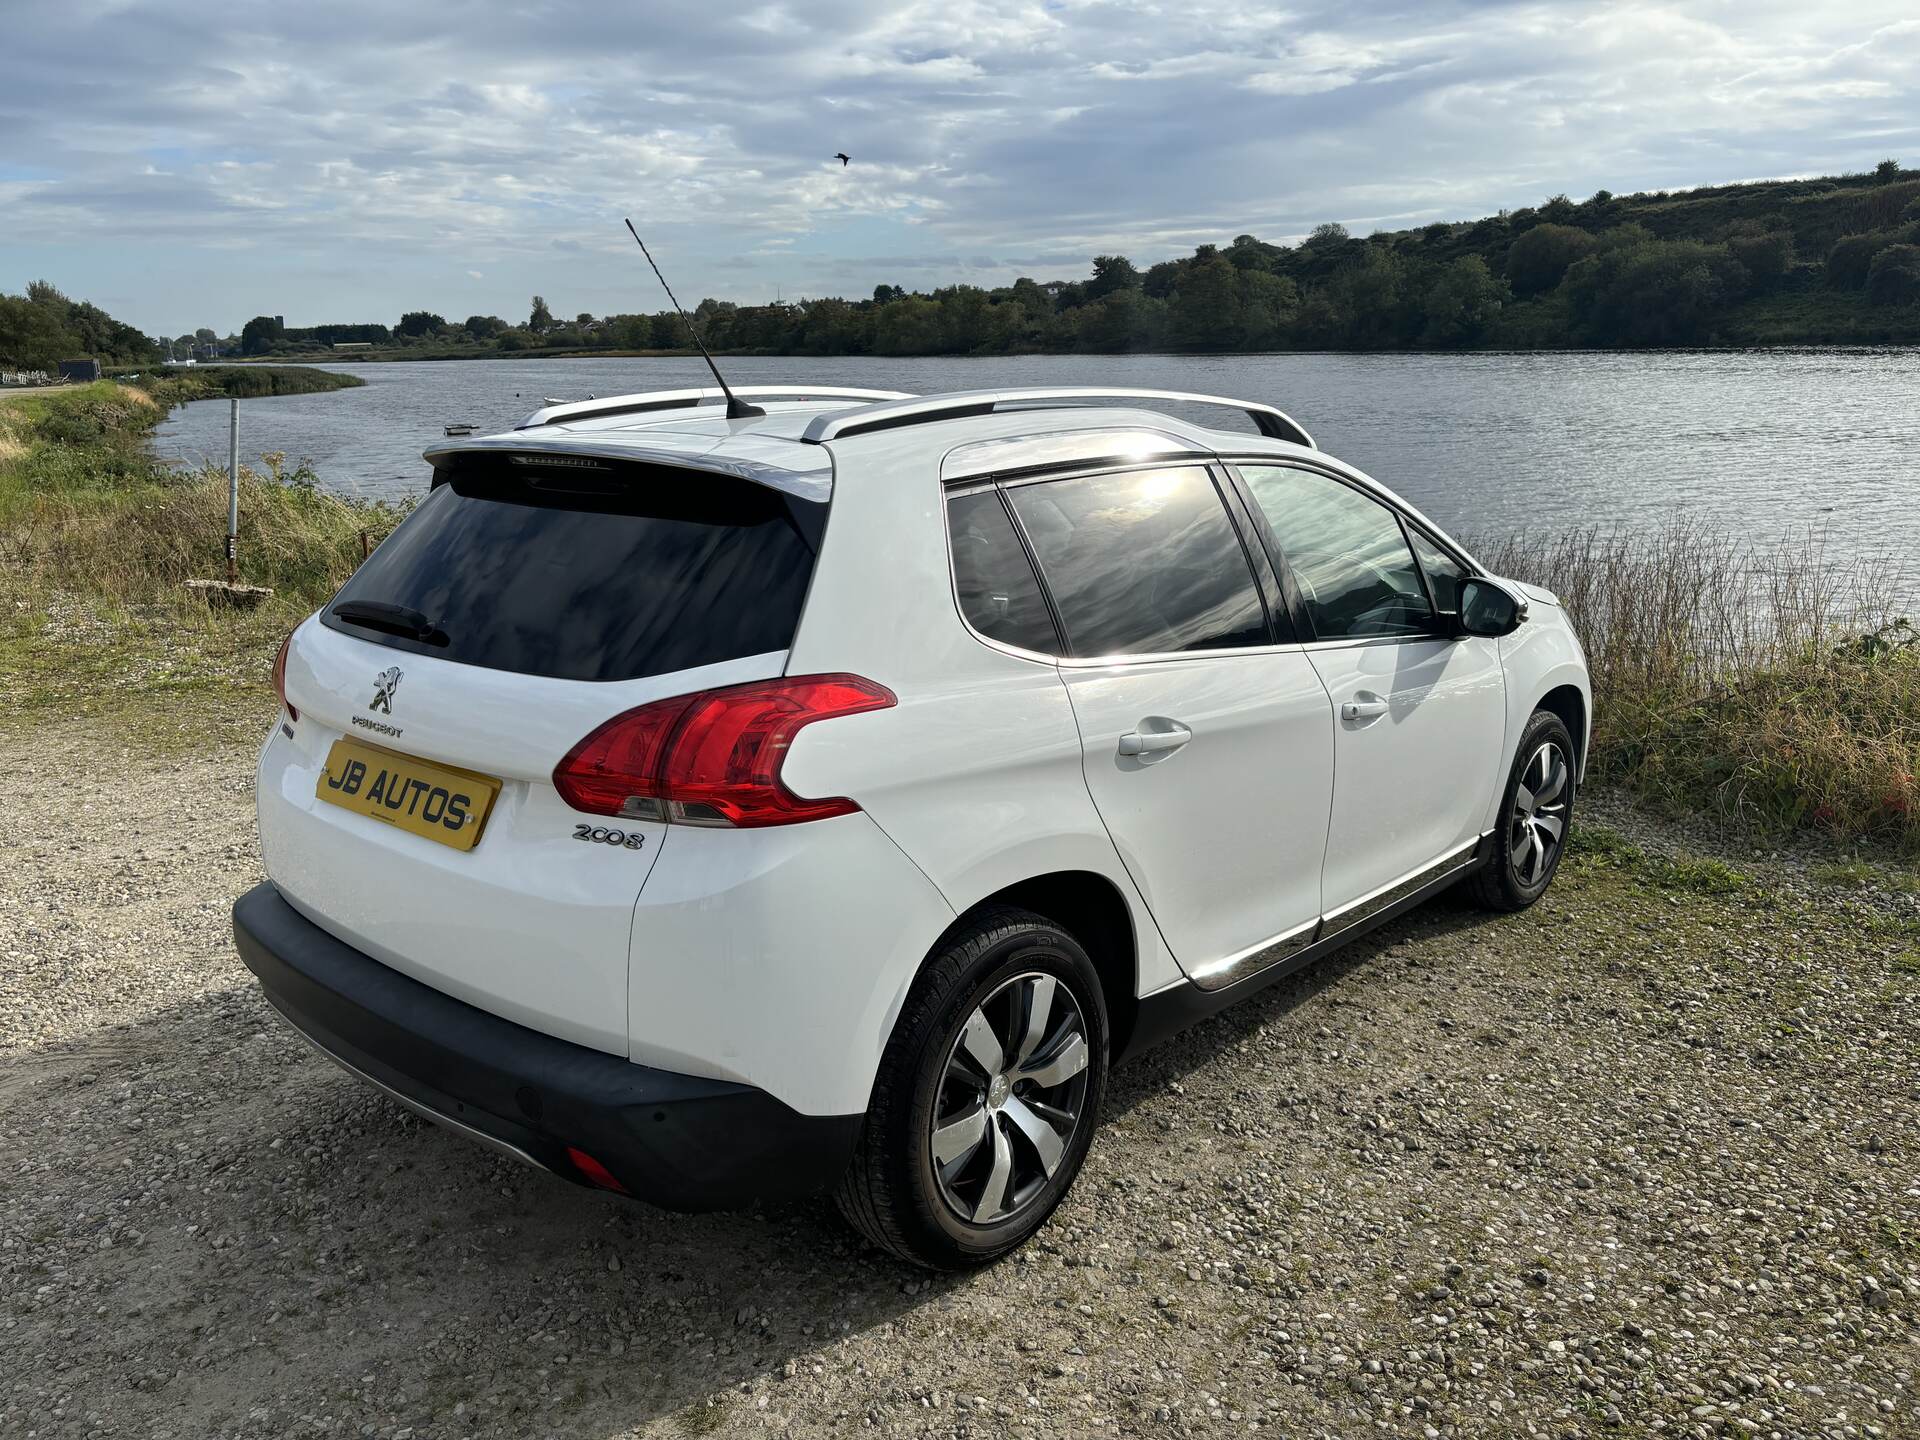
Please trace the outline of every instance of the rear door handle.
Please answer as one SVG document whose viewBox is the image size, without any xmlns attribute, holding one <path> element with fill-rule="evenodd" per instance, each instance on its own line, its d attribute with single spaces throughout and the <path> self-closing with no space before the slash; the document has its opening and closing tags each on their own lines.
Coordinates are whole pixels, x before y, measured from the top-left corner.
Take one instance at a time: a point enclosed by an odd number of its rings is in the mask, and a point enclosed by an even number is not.
<svg viewBox="0 0 1920 1440">
<path fill-rule="evenodd" d="M 1136 756 L 1167 752 L 1179 749 L 1192 739 L 1192 730 L 1176 721 L 1165 721 L 1170 729 L 1141 732 L 1129 732 L 1119 736 L 1118 753 L 1122 756 Z"/>
<path fill-rule="evenodd" d="M 1355 698 L 1344 703 L 1341 708 L 1342 719 L 1350 722 L 1375 719 L 1388 713 L 1391 702 L 1371 692 L 1361 691 L 1356 694 Z"/>
</svg>

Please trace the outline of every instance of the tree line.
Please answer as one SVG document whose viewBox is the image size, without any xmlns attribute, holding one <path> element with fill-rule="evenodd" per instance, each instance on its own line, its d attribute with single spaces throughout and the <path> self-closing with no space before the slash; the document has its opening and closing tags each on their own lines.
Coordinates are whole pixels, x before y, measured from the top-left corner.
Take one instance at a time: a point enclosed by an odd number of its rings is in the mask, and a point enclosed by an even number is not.
<svg viewBox="0 0 1920 1440">
<path fill-rule="evenodd" d="M 1866 174 L 1615 196 L 1604 190 L 1579 203 L 1559 194 L 1539 205 L 1471 220 L 1357 237 L 1329 223 L 1292 245 L 1246 235 L 1142 268 L 1121 254 L 1095 256 L 1086 278 L 912 291 L 884 283 L 862 298 L 826 297 L 758 307 L 705 298 L 693 319 L 713 350 L 814 355 L 948 355 L 1049 352 L 1466 349 L 1920 341 L 1920 178 L 1888 159 Z M 286 327 L 276 316 L 255 316 L 238 335 L 216 343 L 208 329 L 172 342 L 255 357 L 336 355 L 343 344 L 391 357 L 688 350 L 687 326 L 674 311 L 565 318 L 536 294 L 523 321 L 478 314 L 457 321 L 420 309 L 394 322 Z M 38 322 L 63 305 L 74 318 L 55 347 L 129 362 L 155 356 L 159 347 L 96 310 L 37 283 L 24 301 L 0 298 L 0 360 L 24 357 L 12 306 L 40 306 Z"/>
</svg>

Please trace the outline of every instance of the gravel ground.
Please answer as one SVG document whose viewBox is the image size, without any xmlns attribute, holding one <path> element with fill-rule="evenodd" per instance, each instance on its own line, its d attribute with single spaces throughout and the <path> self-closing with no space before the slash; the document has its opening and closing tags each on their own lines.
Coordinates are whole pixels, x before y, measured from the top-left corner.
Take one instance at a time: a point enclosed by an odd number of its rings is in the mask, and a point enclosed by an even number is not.
<svg viewBox="0 0 1920 1440">
<path fill-rule="evenodd" d="M 334 1070 L 272 1019 L 229 948 L 228 904 L 257 878 L 246 752 L 164 761 L 118 746 L 93 729 L 0 736 L 0 1435 L 44 1436 L 592 1436 L 722 1434 L 1074 1435 L 1259 1429 L 1275 1435 L 1920 1436 L 1920 905 L 1895 872 L 1845 895 L 1816 886 L 1802 863 L 1728 854 L 1744 877 L 1665 863 L 1681 840 L 1615 803 L 1600 808 L 1642 851 L 1601 844 L 1573 857 L 1541 906 L 1497 921 L 1443 899 L 1121 1072 L 1086 1172 L 1053 1223 L 1025 1253 L 981 1275 L 930 1280 L 857 1243 L 825 1203 L 734 1216 L 681 1218 L 564 1185 L 444 1134 Z"/>
</svg>

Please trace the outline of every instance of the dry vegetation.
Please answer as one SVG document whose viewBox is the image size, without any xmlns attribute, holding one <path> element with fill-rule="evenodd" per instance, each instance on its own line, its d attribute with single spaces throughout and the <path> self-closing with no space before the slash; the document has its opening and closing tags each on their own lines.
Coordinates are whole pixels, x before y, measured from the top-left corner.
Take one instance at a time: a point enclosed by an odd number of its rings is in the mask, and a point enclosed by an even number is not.
<svg viewBox="0 0 1920 1440">
<path fill-rule="evenodd" d="M 223 575 L 228 478 L 222 470 L 172 470 L 154 460 L 147 439 L 166 407 L 141 389 L 106 382 L 22 397 L 0 411 L 0 713 L 29 718 L 50 706 L 66 710 L 99 708 L 161 691 L 256 703 L 273 648 L 296 620 L 316 607 L 353 571 L 365 543 L 377 543 L 401 517 L 395 508 L 349 501 L 320 491 L 304 466 L 289 471 L 279 455 L 242 470 L 240 549 L 244 580 L 274 588 L 273 599 L 252 613 L 210 613 L 183 582 Z"/>
<path fill-rule="evenodd" d="M 1737 540 L 1682 526 L 1647 535 L 1576 531 L 1541 549 L 1535 542 L 1484 545 L 1479 557 L 1495 571 L 1549 586 L 1562 596 L 1586 648 L 1595 683 L 1595 773 L 1680 816 L 1701 817 L 1766 837 L 1810 827 L 1847 839 L 1873 838 L 1920 850 L 1920 638 L 1908 616 L 1916 613 L 1913 576 L 1873 562 L 1837 563 L 1814 542 L 1762 551 Z"/>
</svg>

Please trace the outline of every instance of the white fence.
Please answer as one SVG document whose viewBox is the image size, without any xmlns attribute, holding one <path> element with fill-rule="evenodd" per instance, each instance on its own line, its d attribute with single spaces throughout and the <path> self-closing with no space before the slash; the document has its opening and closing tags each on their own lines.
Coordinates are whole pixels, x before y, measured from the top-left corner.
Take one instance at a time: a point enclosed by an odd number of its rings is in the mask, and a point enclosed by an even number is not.
<svg viewBox="0 0 1920 1440">
<path fill-rule="evenodd" d="M 53 377 L 43 370 L 19 371 L 0 370 L 0 387 L 28 386 L 47 385 L 53 383 Z"/>
</svg>

